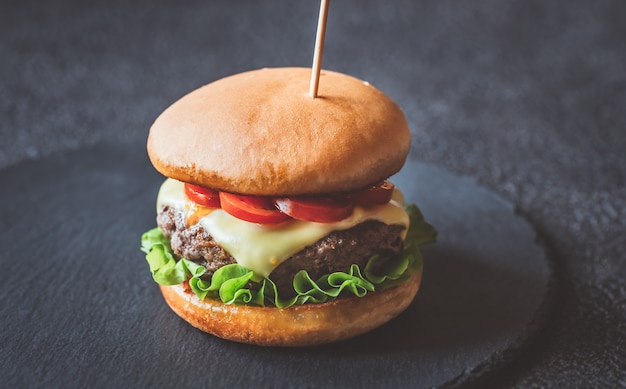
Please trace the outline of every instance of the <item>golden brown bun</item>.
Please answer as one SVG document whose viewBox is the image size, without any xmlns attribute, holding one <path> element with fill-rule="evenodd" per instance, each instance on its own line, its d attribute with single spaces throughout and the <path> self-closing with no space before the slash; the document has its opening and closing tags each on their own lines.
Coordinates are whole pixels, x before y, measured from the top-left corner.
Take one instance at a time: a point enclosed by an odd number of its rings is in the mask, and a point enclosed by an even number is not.
<svg viewBox="0 0 626 389">
<path fill-rule="evenodd" d="M 407 282 L 391 288 L 369 294 L 362 298 L 348 297 L 321 304 L 310 304 L 282 309 L 267 307 L 238 306 L 208 299 L 201 300 L 187 287 L 182 284 L 174 286 L 160 286 L 163 296 L 170 307 L 182 318 L 198 329 L 228 340 L 266 346 L 307 346 L 329 343 L 349 338 L 367 332 L 384 324 L 404 311 L 412 301 L 419 288 L 421 280 L 421 272 L 413 275 Z"/>
<path fill-rule="evenodd" d="M 157 170 L 168 177 L 229 192 L 258 195 L 299 195 L 344 192 L 360 189 L 389 177 L 401 169 L 408 153 L 410 144 L 410 131 L 402 111 L 390 98 L 370 84 L 344 74 L 323 70 L 320 77 L 319 97 L 313 99 L 308 95 L 311 68 L 275 68 L 251 71 L 224 78 L 204 86 L 183 97 L 164 111 L 151 127 L 147 145 L 149 157 Z"/>
</svg>

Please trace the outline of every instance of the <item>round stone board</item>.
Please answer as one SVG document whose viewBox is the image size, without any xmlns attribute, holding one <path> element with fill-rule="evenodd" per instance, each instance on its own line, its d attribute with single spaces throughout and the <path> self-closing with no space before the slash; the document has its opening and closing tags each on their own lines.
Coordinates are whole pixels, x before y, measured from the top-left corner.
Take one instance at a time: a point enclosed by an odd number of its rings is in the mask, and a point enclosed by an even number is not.
<svg viewBox="0 0 626 389">
<path fill-rule="evenodd" d="M 64 387 L 171 387 L 252 385 L 266 387 L 421 387 L 460 386 L 478 382 L 512 360 L 539 329 L 550 306 L 551 267 L 532 227 L 516 213 L 513 206 L 469 178 L 460 177 L 434 166 L 410 160 L 393 181 L 402 189 L 408 202 L 417 202 L 428 220 L 439 229 L 439 243 L 424 248 L 424 272 L 421 290 L 408 310 L 386 325 L 366 335 L 335 344 L 308 348 L 267 348 L 229 342 L 198 331 L 179 319 L 165 304 L 138 247 L 141 233 L 155 225 L 155 196 L 163 178 L 154 171 L 146 157 L 144 141 L 125 144 L 108 143 L 19 164 L 0 172 L 0 257 L 3 281 L 0 285 L 1 316 L 0 361 L 7 387 L 41 386 Z"/>
</svg>

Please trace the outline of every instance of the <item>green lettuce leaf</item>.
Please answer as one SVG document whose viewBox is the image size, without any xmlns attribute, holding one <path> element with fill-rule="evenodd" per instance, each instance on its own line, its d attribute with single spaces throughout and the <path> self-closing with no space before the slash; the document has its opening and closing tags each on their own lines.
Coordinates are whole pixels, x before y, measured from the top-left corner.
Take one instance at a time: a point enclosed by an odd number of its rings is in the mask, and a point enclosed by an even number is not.
<svg viewBox="0 0 626 389">
<path fill-rule="evenodd" d="M 426 222 L 418 206 L 411 204 L 405 207 L 410 219 L 403 254 L 396 260 L 386 265 L 378 274 L 374 272 L 378 256 L 374 255 L 368 261 L 364 269 L 360 269 L 358 265 L 353 264 L 348 272 L 335 272 L 313 280 L 304 269 L 297 273 L 293 281 L 295 296 L 288 298 L 280 297 L 275 284 L 271 279 L 255 277 L 254 272 L 238 264 L 232 264 L 219 268 L 208 281 L 200 277 L 207 271 L 204 267 L 184 258 L 177 260 L 171 250 L 169 241 L 157 227 L 142 234 L 141 249 L 146 254 L 146 258 L 155 281 L 163 285 L 176 285 L 188 280 L 192 290 L 200 299 L 209 298 L 220 299 L 223 303 L 262 306 L 270 305 L 282 308 L 309 303 L 320 303 L 333 300 L 342 295 L 364 296 L 370 292 L 387 288 L 404 282 L 414 273 L 422 270 L 422 257 L 418 247 L 436 241 L 437 232 L 433 226 Z"/>
<path fill-rule="evenodd" d="M 426 221 L 420 209 L 414 204 L 406 204 L 404 208 L 410 219 L 410 224 L 405 241 L 405 245 L 413 244 L 417 247 L 436 242 L 437 234 L 437 230 L 430 224 Z"/>
<path fill-rule="evenodd" d="M 141 250 L 146 253 L 146 259 L 148 263 L 154 279 L 158 283 L 164 285 L 177 285 L 192 277 L 200 277 L 206 270 L 204 267 L 188 260 L 181 260 L 177 261 L 171 250 L 169 240 L 162 233 L 158 227 L 145 232 L 142 236 Z"/>
</svg>

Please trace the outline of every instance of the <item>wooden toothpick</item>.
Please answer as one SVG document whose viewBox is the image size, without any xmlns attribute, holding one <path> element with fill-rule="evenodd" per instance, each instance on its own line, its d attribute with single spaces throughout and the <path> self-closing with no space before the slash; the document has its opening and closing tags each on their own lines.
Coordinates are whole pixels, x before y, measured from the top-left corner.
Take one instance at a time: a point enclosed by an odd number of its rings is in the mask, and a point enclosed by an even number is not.
<svg viewBox="0 0 626 389">
<path fill-rule="evenodd" d="M 327 15 L 328 14 L 329 0 L 321 0 L 317 31 L 314 53 L 309 94 L 313 99 L 317 97 L 323 50 L 325 35 Z"/>
</svg>

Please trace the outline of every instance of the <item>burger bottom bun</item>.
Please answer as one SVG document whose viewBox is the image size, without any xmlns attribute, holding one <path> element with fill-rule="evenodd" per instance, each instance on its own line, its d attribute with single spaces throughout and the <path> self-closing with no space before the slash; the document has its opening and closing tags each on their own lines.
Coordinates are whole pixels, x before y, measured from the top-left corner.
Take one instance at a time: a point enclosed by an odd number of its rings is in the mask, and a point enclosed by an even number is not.
<svg viewBox="0 0 626 389">
<path fill-rule="evenodd" d="M 402 284 L 380 291 L 368 294 L 363 298 L 353 297 L 341 298 L 330 302 L 318 304 L 308 304 L 282 309 L 271 307 L 257 307 L 225 304 L 218 300 L 207 299 L 201 300 L 192 292 L 186 283 L 173 286 L 160 286 L 164 298 L 173 311 L 196 328 L 224 339 L 245 343 L 268 346 L 309 346 L 334 342 L 356 336 L 372 330 L 388 322 L 407 308 L 415 297 L 421 282 L 421 271 Z"/>
</svg>

